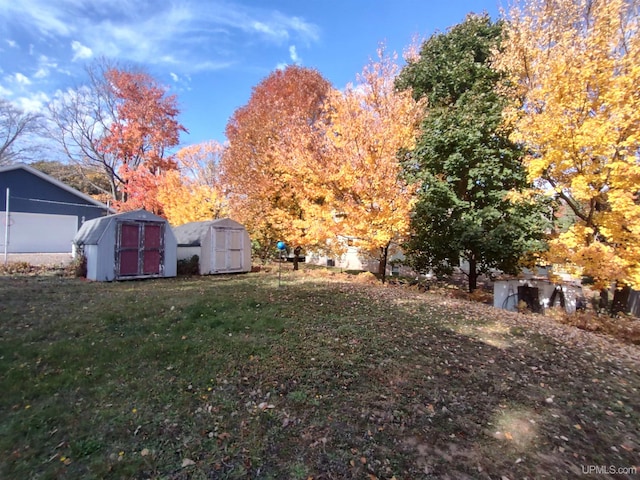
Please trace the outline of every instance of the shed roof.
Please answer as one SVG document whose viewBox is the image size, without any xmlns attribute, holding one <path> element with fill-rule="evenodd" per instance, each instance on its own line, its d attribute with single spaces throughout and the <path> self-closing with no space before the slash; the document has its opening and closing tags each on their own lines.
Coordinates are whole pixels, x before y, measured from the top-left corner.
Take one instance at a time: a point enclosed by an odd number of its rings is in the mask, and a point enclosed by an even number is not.
<svg viewBox="0 0 640 480">
<path fill-rule="evenodd" d="M 98 244 L 104 233 L 112 222 L 120 220 L 153 221 L 166 223 L 166 219 L 145 210 L 141 209 L 140 210 L 130 211 L 89 220 L 84 222 L 74 237 L 73 243 L 77 245 L 94 245 Z"/>
<path fill-rule="evenodd" d="M 222 218 L 222 219 L 194 222 L 187 223 L 173 228 L 174 233 L 177 239 L 178 246 L 200 246 L 202 238 L 208 233 L 211 227 L 228 228 L 244 229 L 243 225 L 229 218 Z"/>
</svg>

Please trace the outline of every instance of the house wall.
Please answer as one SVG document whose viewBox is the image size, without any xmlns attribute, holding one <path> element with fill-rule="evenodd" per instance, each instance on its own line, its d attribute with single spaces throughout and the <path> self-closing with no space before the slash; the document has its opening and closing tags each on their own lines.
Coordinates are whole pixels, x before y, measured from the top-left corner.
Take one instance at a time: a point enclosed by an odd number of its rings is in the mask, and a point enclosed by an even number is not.
<svg viewBox="0 0 640 480">
<path fill-rule="evenodd" d="M 366 271 L 372 266 L 370 261 L 364 258 L 357 247 L 353 246 L 348 246 L 345 252 L 341 255 L 327 255 L 315 252 L 309 252 L 305 253 L 306 263 L 324 266 L 332 266 L 346 270 L 359 270 Z"/>
<path fill-rule="evenodd" d="M 0 213 L 2 222 L 0 242 L 4 248 L 6 204 L 6 192 L 9 188 L 9 242 L 8 251 L 12 253 L 67 253 L 72 251 L 73 238 L 83 221 L 103 216 L 107 213 L 104 208 L 95 205 L 75 194 L 23 168 L 16 168 L 0 171 Z"/>
<path fill-rule="evenodd" d="M 72 215 L 77 217 L 76 230 L 83 221 L 106 215 L 105 210 L 89 203 L 83 199 L 23 169 L 16 169 L 2 172 L 0 176 L 0 210 L 6 211 L 6 189 L 10 188 L 10 212 L 20 212 L 63 215 Z"/>
<path fill-rule="evenodd" d="M 77 217 L 72 215 L 45 214 L 37 213 L 11 212 L 9 218 L 8 253 L 67 253 L 72 251 L 72 241 L 77 230 Z M 5 226 L 6 212 L 0 212 L 0 248 L 4 250 L 5 234 Z"/>
<path fill-rule="evenodd" d="M 305 262 L 311 264 L 323 266 L 333 266 L 344 270 L 365 271 L 377 274 L 379 267 L 379 260 L 369 258 L 365 255 L 360 253 L 360 251 L 357 247 L 349 246 L 344 254 L 337 256 L 329 256 L 315 252 L 310 252 L 305 254 Z M 398 253 L 390 256 L 387 260 L 386 276 L 398 275 L 413 276 L 417 274 L 411 268 L 404 266 L 394 269 L 391 263 L 394 260 L 404 260 L 404 255 Z"/>
</svg>

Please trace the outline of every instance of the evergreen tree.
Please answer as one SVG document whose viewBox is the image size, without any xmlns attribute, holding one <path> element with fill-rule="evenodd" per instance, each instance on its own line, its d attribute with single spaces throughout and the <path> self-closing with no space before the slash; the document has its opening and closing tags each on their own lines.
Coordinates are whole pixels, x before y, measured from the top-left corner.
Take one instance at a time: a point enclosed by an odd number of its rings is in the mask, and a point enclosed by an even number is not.
<svg viewBox="0 0 640 480">
<path fill-rule="evenodd" d="M 501 77 L 491 66 L 492 53 L 501 46 L 502 22 L 494 22 L 486 15 L 469 15 L 464 22 L 443 33 L 434 35 L 423 44 L 418 58 L 410 60 L 397 81 L 398 88 L 412 88 L 415 98 L 427 98 L 429 112 L 422 124 L 422 132 L 415 150 L 407 154 L 404 163 L 404 171 L 409 179 L 419 184 L 418 199 L 412 222 L 412 237 L 406 246 L 408 258 L 414 267 L 422 271 L 431 269 L 438 273 L 450 273 L 462 258 L 469 264 L 468 281 L 469 291 L 476 290 L 478 275 L 494 267 L 510 274 L 517 271 L 524 256 L 544 249 L 544 233 L 548 223 L 542 203 L 537 199 L 526 199 L 515 194 L 527 186 L 526 172 L 521 162 L 523 151 L 508 138 L 509 132 L 503 127 L 502 113 L 507 101 L 496 88 Z"/>
</svg>

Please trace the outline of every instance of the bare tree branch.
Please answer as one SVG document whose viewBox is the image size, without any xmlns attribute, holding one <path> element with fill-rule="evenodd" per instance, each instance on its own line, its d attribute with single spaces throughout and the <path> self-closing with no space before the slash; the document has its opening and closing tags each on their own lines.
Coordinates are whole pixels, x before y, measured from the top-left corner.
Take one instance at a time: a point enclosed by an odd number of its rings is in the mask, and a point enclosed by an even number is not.
<svg viewBox="0 0 640 480">
<path fill-rule="evenodd" d="M 35 152 L 39 150 L 36 139 L 42 133 L 42 116 L 37 113 L 25 112 L 8 101 L 4 99 L 0 99 L 0 166 L 10 164 L 17 161 L 30 160 Z"/>
</svg>

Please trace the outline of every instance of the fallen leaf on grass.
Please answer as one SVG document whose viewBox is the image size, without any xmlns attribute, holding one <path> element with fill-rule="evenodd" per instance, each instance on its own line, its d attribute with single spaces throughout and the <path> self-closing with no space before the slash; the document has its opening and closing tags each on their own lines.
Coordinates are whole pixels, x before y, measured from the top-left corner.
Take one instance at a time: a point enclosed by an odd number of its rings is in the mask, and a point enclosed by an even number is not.
<svg viewBox="0 0 640 480">
<path fill-rule="evenodd" d="M 182 468 L 195 465 L 195 463 L 193 460 L 186 458 L 182 461 Z"/>
</svg>

